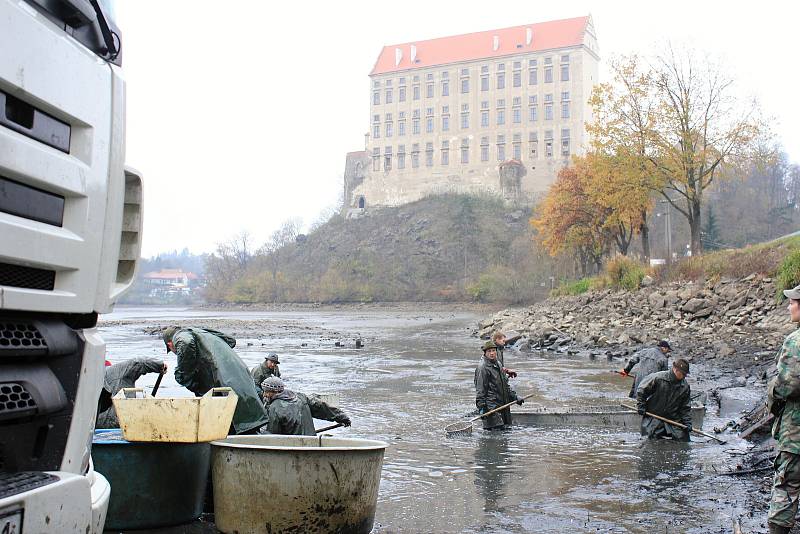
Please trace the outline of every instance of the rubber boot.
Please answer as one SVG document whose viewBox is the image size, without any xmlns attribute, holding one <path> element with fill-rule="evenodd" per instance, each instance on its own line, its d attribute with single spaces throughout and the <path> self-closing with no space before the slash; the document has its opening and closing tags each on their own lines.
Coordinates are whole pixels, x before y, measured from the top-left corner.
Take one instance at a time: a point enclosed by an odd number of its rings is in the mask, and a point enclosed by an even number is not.
<svg viewBox="0 0 800 534">
<path fill-rule="evenodd" d="M 769 534 L 790 534 L 791 528 L 775 524 L 770 522 L 768 523 L 769 529 Z"/>
</svg>

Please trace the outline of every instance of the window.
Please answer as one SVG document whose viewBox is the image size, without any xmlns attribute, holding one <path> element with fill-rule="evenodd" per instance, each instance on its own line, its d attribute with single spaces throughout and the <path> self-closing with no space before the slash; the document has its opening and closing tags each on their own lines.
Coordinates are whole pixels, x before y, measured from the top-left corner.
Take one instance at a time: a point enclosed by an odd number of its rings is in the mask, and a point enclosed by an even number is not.
<svg viewBox="0 0 800 534">
<path fill-rule="evenodd" d="M 481 113 L 481 127 L 488 127 L 489 125 L 489 111 L 487 110 L 482 110 Z"/>
<path fill-rule="evenodd" d="M 505 107 L 505 99 L 497 99 L 496 104 L 498 108 L 502 108 Z"/>
<path fill-rule="evenodd" d="M 388 104 L 392 103 L 393 99 L 393 91 L 391 88 L 387 88 L 385 92 L 385 103 Z"/>
<path fill-rule="evenodd" d="M 442 108 L 442 114 L 449 114 L 449 105 L 443 105 Z"/>
<path fill-rule="evenodd" d="M 544 71 L 545 77 L 545 83 L 552 83 L 553 81 L 552 70 L 552 66 L 546 66 Z"/>
<path fill-rule="evenodd" d="M 497 125 L 504 125 L 505 123 L 505 110 L 503 109 L 498 109 L 497 112 Z"/>
<path fill-rule="evenodd" d="M 529 132 L 529 151 L 531 159 L 538 159 L 538 132 Z"/>
<path fill-rule="evenodd" d="M 496 66 L 497 71 L 504 71 L 505 69 L 505 64 L 503 63 L 501 63 Z"/>
<path fill-rule="evenodd" d="M 406 100 L 406 87 L 404 86 L 400 86 L 399 89 L 399 94 L 398 96 L 399 102 L 405 102 Z"/>
<path fill-rule="evenodd" d="M 513 87 L 521 87 L 521 71 L 517 70 L 516 69 L 513 73 L 513 79 L 512 83 Z"/>
<path fill-rule="evenodd" d="M 385 137 L 392 137 L 393 131 L 393 123 L 391 122 L 386 122 L 385 125 Z"/>
<path fill-rule="evenodd" d="M 561 155 L 565 157 L 570 156 L 570 129 L 561 129 Z"/>
<path fill-rule="evenodd" d="M 530 59 L 529 62 L 529 67 L 537 67 L 538 63 L 538 60 L 536 59 Z"/>
<path fill-rule="evenodd" d="M 373 135 L 372 137 L 376 139 L 380 137 L 380 125 L 378 122 L 377 124 L 373 124 Z"/>
<path fill-rule="evenodd" d="M 427 144 L 426 142 L 426 166 L 428 167 L 432 167 L 433 165 L 433 144 L 432 142 L 428 142 Z"/>
<path fill-rule="evenodd" d="M 552 57 L 546 57 L 544 61 L 545 65 L 552 65 Z"/>
<path fill-rule="evenodd" d="M 547 130 L 544 137 L 545 153 L 545 158 L 553 158 L 553 134 L 552 130 Z"/>
<path fill-rule="evenodd" d="M 401 170 L 405 168 L 405 145 L 399 145 L 398 147 L 397 162 L 397 166 L 398 170 Z"/>
<path fill-rule="evenodd" d="M 488 91 L 489 89 L 489 77 L 487 76 L 482 76 L 481 79 L 481 91 Z"/>
<path fill-rule="evenodd" d="M 426 76 L 426 80 L 428 81 L 432 81 L 434 77 L 433 73 L 427 73 Z"/>
<path fill-rule="evenodd" d="M 419 144 L 416 143 L 412 145 L 411 160 L 412 164 L 412 168 L 419 168 Z"/>
<path fill-rule="evenodd" d="M 562 91 L 561 96 L 561 100 L 564 101 L 569 101 L 570 99 L 570 95 L 569 91 Z"/>
<path fill-rule="evenodd" d="M 483 163 L 489 160 L 489 138 L 490 137 L 486 136 L 481 138 L 480 153 L 480 159 Z"/>
<path fill-rule="evenodd" d="M 469 76 L 469 69 L 467 68 L 462 68 L 461 71 L 461 76 Z"/>
<path fill-rule="evenodd" d="M 406 128 L 405 127 L 406 125 L 405 120 L 399 120 L 398 123 L 398 136 L 404 136 L 406 132 Z"/>
<path fill-rule="evenodd" d="M 373 162 L 373 171 L 379 171 L 380 169 L 380 148 L 375 147 L 377 148 L 373 148 L 372 158 Z"/>
<path fill-rule="evenodd" d="M 521 122 L 521 109 L 517 107 L 516 107 L 512 109 L 512 122 L 515 124 L 520 124 Z"/>
<path fill-rule="evenodd" d="M 378 91 L 374 91 L 373 94 L 373 105 L 379 105 L 380 103 L 380 92 Z"/>
<path fill-rule="evenodd" d="M 469 104 L 464 103 L 466 104 L 462 104 L 461 111 L 461 129 L 465 129 L 469 128 Z"/>
<path fill-rule="evenodd" d="M 497 72 L 496 85 L 496 89 L 504 89 L 505 85 L 505 73 L 503 72 L 499 72 L 498 74 Z"/>
<path fill-rule="evenodd" d="M 538 119 L 538 105 L 537 96 L 529 96 L 529 122 L 536 122 Z"/>
<path fill-rule="evenodd" d="M 566 102 L 562 102 L 561 107 L 561 118 L 568 119 L 570 116 L 570 104 L 567 100 Z"/>
<path fill-rule="evenodd" d="M 487 65 L 483 65 L 485 66 L 481 66 L 481 74 L 488 74 L 489 72 L 489 66 Z"/>
<path fill-rule="evenodd" d="M 504 161 L 506 156 L 505 151 L 505 136 L 500 133 L 497 137 L 497 161 Z"/>
<path fill-rule="evenodd" d="M 449 131 L 449 115 L 443 115 L 442 118 L 442 131 Z"/>
<path fill-rule="evenodd" d="M 545 120 L 553 120 L 553 103 L 552 94 L 547 94 L 544 98 Z"/>
<path fill-rule="evenodd" d="M 380 88 L 380 82 L 379 80 L 375 80 L 373 83 L 373 88 Z"/>
<path fill-rule="evenodd" d="M 419 75 L 414 75 L 412 79 L 413 82 L 416 83 L 420 81 L 420 79 Z"/>
<path fill-rule="evenodd" d="M 521 63 L 520 61 L 517 61 L 513 62 L 513 68 L 516 69 L 520 69 L 521 67 Z"/>
<path fill-rule="evenodd" d="M 461 142 L 461 164 L 469 164 L 469 139 L 465 138 Z"/>
<path fill-rule="evenodd" d="M 426 118 L 426 133 L 432 133 L 434 129 L 434 117 L 430 116 Z"/>
<path fill-rule="evenodd" d="M 465 94 L 469 93 L 469 78 L 462 78 L 461 81 L 461 94 Z"/>
<path fill-rule="evenodd" d="M 516 107 L 519 107 L 521 104 L 521 97 L 517 96 L 518 97 L 513 97 L 512 101 L 512 105 Z"/>
<path fill-rule="evenodd" d="M 405 85 L 406 81 L 405 82 L 405 77 L 400 77 L 399 80 L 399 84 L 401 85 Z"/>
<path fill-rule="evenodd" d="M 441 151 L 441 165 L 445 166 L 449 165 L 449 141 L 446 140 L 442 142 Z"/>
<path fill-rule="evenodd" d="M 514 142 L 513 145 L 513 159 L 520 160 L 521 160 L 521 143 L 519 142 Z"/>
<path fill-rule="evenodd" d="M 441 73 L 441 78 L 444 79 L 449 79 L 449 73 L 448 71 L 444 71 L 442 72 Z"/>
<path fill-rule="evenodd" d="M 434 95 L 434 84 L 429 82 L 426 86 L 426 98 L 432 98 Z"/>
<path fill-rule="evenodd" d="M 392 147 L 388 146 L 389 147 L 385 147 L 384 160 L 384 171 L 389 172 L 392 167 Z"/>
<path fill-rule="evenodd" d="M 419 100 L 420 98 L 420 86 L 418 85 L 413 85 L 413 100 Z"/>
<path fill-rule="evenodd" d="M 443 81 L 441 85 L 441 96 L 449 96 L 449 81 Z"/>
<path fill-rule="evenodd" d="M 380 115 L 378 114 L 374 114 L 373 117 L 373 122 L 380 122 Z"/>
<path fill-rule="evenodd" d="M 560 76 L 561 81 L 569 81 L 569 64 L 562 64 L 561 67 L 561 78 Z"/>
<path fill-rule="evenodd" d="M 387 79 L 385 82 L 386 87 L 391 87 L 392 85 L 392 81 L 391 79 Z"/>
<path fill-rule="evenodd" d="M 489 102 L 488 100 L 486 101 L 481 101 L 481 109 L 485 109 L 488 110 L 489 108 Z"/>
<path fill-rule="evenodd" d="M 537 85 L 538 83 L 538 72 L 536 68 L 532 68 L 530 69 L 529 70 L 529 85 Z"/>
<path fill-rule="evenodd" d="M 420 119 L 417 117 L 412 119 L 412 135 L 416 135 L 420 133 Z"/>
</svg>

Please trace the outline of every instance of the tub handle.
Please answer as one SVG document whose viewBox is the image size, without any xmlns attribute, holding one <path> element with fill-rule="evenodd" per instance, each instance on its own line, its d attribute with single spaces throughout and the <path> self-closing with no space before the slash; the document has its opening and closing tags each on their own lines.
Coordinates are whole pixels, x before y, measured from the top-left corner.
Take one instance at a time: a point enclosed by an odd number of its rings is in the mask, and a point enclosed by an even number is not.
<svg viewBox="0 0 800 534">
<path fill-rule="evenodd" d="M 219 387 L 217 388 L 213 388 L 206 393 L 205 396 L 218 397 L 227 397 L 232 392 L 232 388 L 228 387 Z"/>
<path fill-rule="evenodd" d="M 143 388 L 121 388 L 122 395 L 116 395 L 119 397 L 128 399 L 143 398 L 146 396 Z"/>
</svg>

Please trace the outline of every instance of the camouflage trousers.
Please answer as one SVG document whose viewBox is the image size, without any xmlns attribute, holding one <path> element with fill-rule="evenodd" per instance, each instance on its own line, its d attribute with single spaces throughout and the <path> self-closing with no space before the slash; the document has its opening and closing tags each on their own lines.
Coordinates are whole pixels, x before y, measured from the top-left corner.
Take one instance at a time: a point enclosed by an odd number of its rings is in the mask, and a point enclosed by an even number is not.
<svg viewBox="0 0 800 534">
<path fill-rule="evenodd" d="M 780 451 L 774 462 L 775 471 L 768 517 L 768 521 L 776 525 L 792 528 L 795 522 L 795 518 L 798 508 L 798 501 L 800 497 L 800 455 L 784 451 Z"/>
</svg>

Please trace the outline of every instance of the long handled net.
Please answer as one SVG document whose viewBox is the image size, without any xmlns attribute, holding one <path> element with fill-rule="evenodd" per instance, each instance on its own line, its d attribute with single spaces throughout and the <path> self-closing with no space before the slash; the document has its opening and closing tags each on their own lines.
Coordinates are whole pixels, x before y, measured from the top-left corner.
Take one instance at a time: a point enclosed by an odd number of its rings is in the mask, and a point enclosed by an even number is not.
<svg viewBox="0 0 800 534">
<path fill-rule="evenodd" d="M 471 435 L 473 426 L 472 423 L 480 419 L 495 413 L 509 407 L 518 402 L 515 400 L 487 412 L 471 419 L 465 422 L 457 422 L 449 424 L 445 427 L 446 438 Z M 529 394 L 521 399 L 525 400 L 533 396 L 535 394 Z"/>
</svg>

